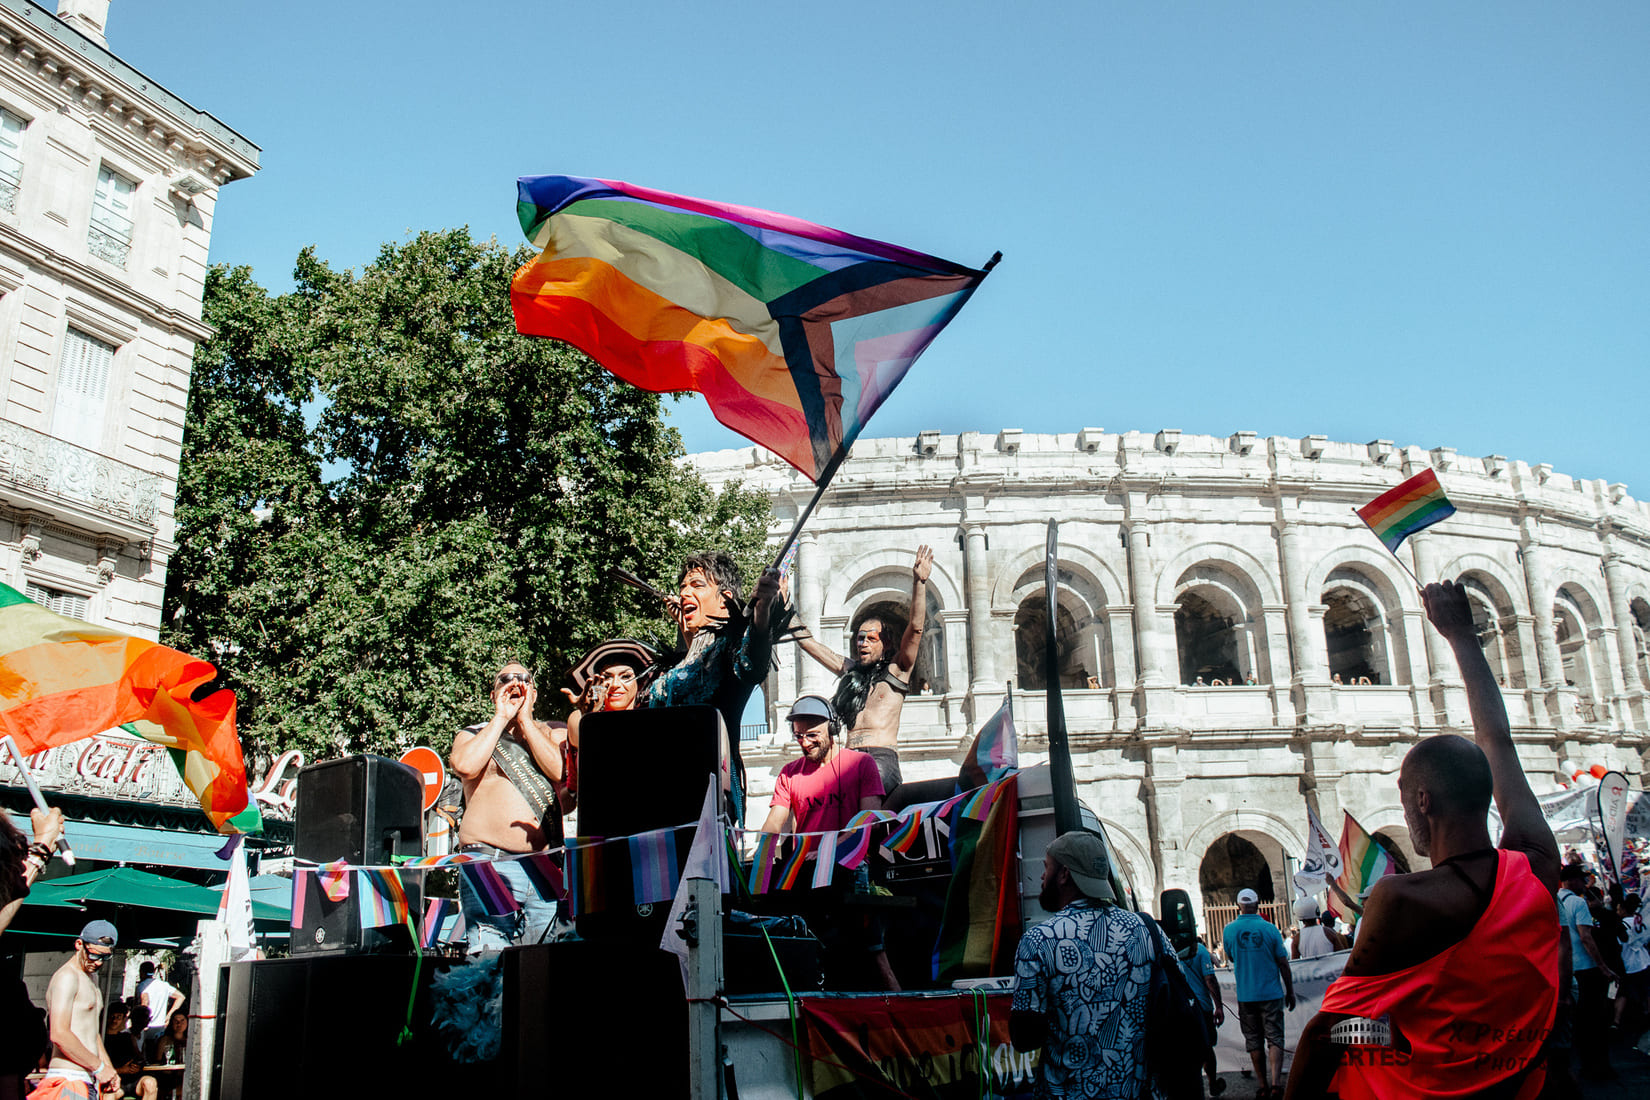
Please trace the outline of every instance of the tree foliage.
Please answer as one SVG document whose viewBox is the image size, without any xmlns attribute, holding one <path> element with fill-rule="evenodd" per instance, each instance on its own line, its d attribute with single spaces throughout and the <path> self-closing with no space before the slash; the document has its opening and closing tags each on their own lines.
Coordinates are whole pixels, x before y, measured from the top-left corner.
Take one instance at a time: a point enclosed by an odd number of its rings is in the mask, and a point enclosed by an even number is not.
<svg viewBox="0 0 1650 1100">
<path fill-rule="evenodd" d="M 271 297 L 241 268 L 214 267 L 208 275 L 204 312 L 217 334 L 198 348 L 189 398 L 176 506 L 178 552 L 170 559 L 165 610 L 165 643 L 214 659 L 238 698 L 242 740 L 264 752 L 303 747 L 312 759 L 429 744 L 444 752 L 454 729 L 484 717 L 487 679 L 504 660 L 519 659 L 541 672 L 540 716 L 557 711 L 562 673 L 592 645 L 615 634 L 674 641 L 655 601 L 608 578 L 608 566 L 620 565 L 669 589 L 682 555 L 721 546 L 748 563 L 760 561 L 770 511 L 764 497 L 736 487 L 717 494 L 681 462 L 681 439 L 661 421 L 661 397 L 629 387 L 565 344 L 516 334 L 508 302 L 509 277 L 527 257 L 456 231 L 430 232 L 388 246 L 360 273 L 334 270 L 307 248 L 298 258 L 294 291 Z"/>
</svg>

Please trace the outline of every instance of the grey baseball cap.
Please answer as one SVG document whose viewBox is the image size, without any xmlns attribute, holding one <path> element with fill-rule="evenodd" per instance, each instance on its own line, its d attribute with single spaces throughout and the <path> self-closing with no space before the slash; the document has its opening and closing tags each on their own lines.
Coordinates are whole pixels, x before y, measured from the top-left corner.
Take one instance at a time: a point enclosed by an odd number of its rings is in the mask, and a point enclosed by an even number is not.
<svg viewBox="0 0 1650 1100">
<path fill-rule="evenodd" d="M 1237 898 L 1238 905 L 1251 905 L 1258 904 L 1259 898 L 1257 892 L 1249 888 L 1245 888 L 1238 893 Z"/>
<path fill-rule="evenodd" d="M 829 703 L 824 697 L 816 695 L 805 695 L 794 702 L 787 717 L 787 721 L 799 719 L 812 720 L 832 720 L 835 716 Z"/>
<path fill-rule="evenodd" d="M 1081 830 L 1064 833 L 1045 849 L 1059 864 L 1067 869 L 1075 883 L 1085 896 L 1097 900 L 1117 900 L 1110 882 L 1110 860 L 1104 841 L 1096 834 Z"/>
<path fill-rule="evenodd" d="M 115 946 L 118 942 L 118 931 L 110 921 L 100 919 L 91 921 L 83 927 L 79 937 L 84 943 L 91 944 L 95 943 L 101 946 Z"/>
</svg>

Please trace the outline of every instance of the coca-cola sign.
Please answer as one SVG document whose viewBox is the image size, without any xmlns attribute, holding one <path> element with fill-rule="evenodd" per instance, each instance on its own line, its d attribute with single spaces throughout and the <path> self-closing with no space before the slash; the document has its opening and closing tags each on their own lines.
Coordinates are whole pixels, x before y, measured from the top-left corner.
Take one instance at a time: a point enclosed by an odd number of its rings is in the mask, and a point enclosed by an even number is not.
<svg viewBox="0 0 1650 1100">
<path fill-rule="evenodd" d="M 125 734 L 109 732 L 39 752 L 27 758 L 27 763 L 38 785 L 45 789 L 98 797 L 197 807 L 199 802 L 184 784 L 177 770 L 165 757 L 164 747 Z M 0 751 L 0 783 L 21 784 L 23 779 L 10 755 Z"/>
</svg>

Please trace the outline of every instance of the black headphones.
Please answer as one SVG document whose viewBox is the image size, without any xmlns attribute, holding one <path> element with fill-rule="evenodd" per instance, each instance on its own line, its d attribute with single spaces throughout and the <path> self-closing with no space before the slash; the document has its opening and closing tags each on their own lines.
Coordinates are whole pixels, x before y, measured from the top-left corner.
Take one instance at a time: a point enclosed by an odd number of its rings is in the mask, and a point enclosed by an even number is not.
<svg viewBox="0 0 1650 1100">
<path fill-rule="evenodd" d="M 828 730 L 833 740 L 838 738 L 840 731 L 840 721 L 831 700 L 821 695 L 814 694 L 802 695 L 792 703 L 792 710 L 804 699 L 814 699 L 823 703 L 827 711 Z"/>
</svg>

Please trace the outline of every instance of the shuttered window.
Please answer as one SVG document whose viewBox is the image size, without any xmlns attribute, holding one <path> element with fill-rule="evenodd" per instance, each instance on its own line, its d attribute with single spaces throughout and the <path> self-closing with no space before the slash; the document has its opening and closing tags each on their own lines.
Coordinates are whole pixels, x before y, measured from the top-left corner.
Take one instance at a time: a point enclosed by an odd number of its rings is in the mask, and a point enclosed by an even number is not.
<svg viewBox="0 0 1650 1100">
<path fill-rule="evenodd" d="M 56 386 L 51 434 L 70 443 L 93 450 L 101 450 L 109 380 L 115 350 L 114 346 L 71 327 L 66 333 Z"/>
<path fill-rule="evenodd" d="M 87 243 L 93 255 L 124 268 L 130 252 L 133 233 L 133 217 L 136 183 L 104 166 L 99 171 Z"/>
<path fill-rule="evenodd" d="M 22 137 L 26 124 L 22 118 L 0 108 L 0 210 L 15 212 L 20 188 L 22 167 L 21 154 Z"/>
<path fill-rule="evenodd" d="M 26 589 L 26 594 L 29 599 L 55 613 L 84 621 L 88 619 L 89 599 L 85 596 L 61 591 L 30 583 Z"/>
</svg>

